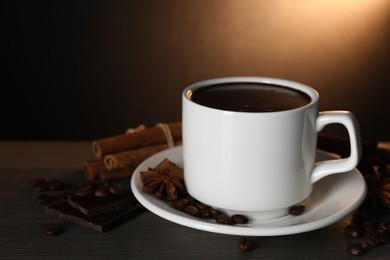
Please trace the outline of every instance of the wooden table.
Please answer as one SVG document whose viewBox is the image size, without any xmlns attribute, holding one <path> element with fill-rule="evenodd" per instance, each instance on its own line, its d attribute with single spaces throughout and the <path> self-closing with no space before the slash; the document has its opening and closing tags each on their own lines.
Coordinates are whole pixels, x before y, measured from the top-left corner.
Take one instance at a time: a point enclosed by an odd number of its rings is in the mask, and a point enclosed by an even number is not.
<svg viewBox="0 0 390 260">
<path fill-rule="evenodd" d="M 254 237 L 254 250 L 247 252 L 240 252 L 236 245 L 239 237 L 205 232 L 182 226 L 163 219 L 147 211 L 137 215 L 117 228 L 106 233 L 101 233 L 45 214 L 43 207 L 36 202 L 36 198 L 39 194 L 30 187 L 30 180 L 41 177 L 56 179 L 75 184 L 85 181 L 82 162 L 93 158 L 89 142 L 0 142 L 0 259 L 136 259 L 284 259 L 335 259 L 356 258 L 347 254 L 346 247 L 349 240 L 344 236 L 344 228 L 349 219 L 347 218 L 327 227 L 315 231 L 294 235 L 270 237 Z M 369 250 L 363 257 L 377 259 L 390 259 L 390 244 Z M 40 225 L 47 222 L 54 222 L 63 227 L 64 231 L 56 236 L 47 236 L 39 232 Z"/>
</svg>

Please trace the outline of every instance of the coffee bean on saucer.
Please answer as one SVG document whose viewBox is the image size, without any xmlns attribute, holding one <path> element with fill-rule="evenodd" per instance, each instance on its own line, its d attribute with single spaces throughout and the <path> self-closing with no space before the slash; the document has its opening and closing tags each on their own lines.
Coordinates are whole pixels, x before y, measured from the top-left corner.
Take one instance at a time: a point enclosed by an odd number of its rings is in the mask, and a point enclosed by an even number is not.
<svg viewBox="0 0 390 260">
<path fill-rule="evenodd" d="M 171 204 L 173 208 L 181 210 L 182 209 L 186 206 L 188 205 L 188 200 L 186 199 L 178 199 L 171 201 Z"/>
<path fill-rule="evenodd" d="M 43 224 L 40 226 L 40 230 L 43 234 L 53 236 L 53 235 L 57 235 L 58 233 L 58 228 L 56 224 L 51 222 L 49 223 Z"/>
<path fill-rule="evenodd" d="M 202 203 L 198 202 L 196 204 L 195 202 L 195 207 L 196 207 L 200 210 L 207 210 L 209 207 L 206 205 Z"/>
<path fill-rule="evenodd" d="M 184 207 L 183 211 L 188 214 L 193 216 L 198 217 L 200 216 L 200 212 L 199 209 L 194 206 L 190 205 L 188 205 Z"/>
<path fill-rule="evenodd" d="M 210 208 L 210 214 L 212 218 L 213 216 L 214 220 L 218 215 L 222 214 L 222 212 L 216 209 L 212 208 Z"/>
<path fill-rule="evenodd" d="M 298 216 L 302 214 L 303 214 L 303 213 L 305 210 L 305 205 L 294 205 L 296 206 L 292 206 L 289 210 L 289 214 L 293 215 L 294 216 Z"/>
<path fill-rule="evenodd" d="M 224 214 L 220 214 L 215 217 L 215 220 L 219 223 L 227 225 L 233 225 L 233 221 L 228 215 Z"/>
<path fill-rule="evenodd" d="M 345 227 L 345 234 L 351 237 L 357 238 L 362 236 L 364 232 L 363 233 L 363 229 L 360 226 L 352 224 L 350 224 Z"/>
<path fill-rule="evenodd" d="M 352 243 L 347 246 L 347 251 L 349 254 L 357 256 L 362 255 L 366 252 L 366 249 L 360 244 L 356 243 Z"/>
<path fill-rule="evenodd" d="M 208 219 L 212 218 L 210 212 L 210 210 L 208 209 L 202 209 L 204 210 L 200 210 L 200 217 L 204 219 Z"/>
<path fill-rule="evenodd" d="M 253 247 L 253 243 L 252 239 L 245 237 L 241 237 L 243 238 L 238 239 L 237 244 L 238 248 L 242 251 L 246 251 L 244 252 L 250 251 Z"/>
<path fill-rule="evenodd" d="M 239 224 L 247 224 L 248 222 L 248 218 L 245 216 L 240 214 L 236 214 L 232 216 L 231 219 L 232 219 L 234 223 Z"/>
</svg>

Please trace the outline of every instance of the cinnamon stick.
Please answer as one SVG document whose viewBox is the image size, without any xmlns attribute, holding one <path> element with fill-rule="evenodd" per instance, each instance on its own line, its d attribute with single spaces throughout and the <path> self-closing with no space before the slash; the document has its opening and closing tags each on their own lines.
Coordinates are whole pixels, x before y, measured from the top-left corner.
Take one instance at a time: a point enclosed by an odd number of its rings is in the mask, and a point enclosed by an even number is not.
<svg viewBox="0 0 390 260">
<path fill-rule="evenodd" d="M 117 170 L 108 170 L 105 166 L 103 160 L 99 159 L 100 160 L 96 160 L 86 161 L 83 163 L 86 176 L 87 180 L 93 180 L 110 181 L 119 180 L 131 177 L 135 168 L 125 168 Z"/>
<path fill-rule="evenodd" d="M 92 180 L 99 179 L 101 174 L 101 172 L 105 172 L 108 171 L 105 166 L 103 160 L 92 160 L 90 161 L 85 161 L 83 164 L 83 165 L 87 180 Z"/>
<path fill-rule="evenodd" d="M 106 155 L 104 158 L 104 163 L 105 167 L 109 170 L 117 170 L 125 168 L 135 168 L 143 161 L 147 158 L 156 153 L 169 148 L 167 144 L 159 144 L 161 145 L 149 146 L 138 149 L 124 151 L 114 154 Z M 175 143 L 175 146 L 181 144 L 181 140 Z"/>
<path fill-rule="evenodd" d="M 134 133 L 123 134 L 97 140 L 92 143 L 92 150 L 97 158 L 102 158 L 106 155 L 110 154 L 114 154 L 123 151 L 137 149 L 142 147 L 149 146 L 157 145 L 167 143 L 167 138 L 163 130 L 160 127 L 156 126 L 139 131 L 133 132 Z M 173 141 L 181 140 L 182 136 L 181 121 L 180 122 L 167 124 L 170 130 L 172 137 Z"/>
</svg>

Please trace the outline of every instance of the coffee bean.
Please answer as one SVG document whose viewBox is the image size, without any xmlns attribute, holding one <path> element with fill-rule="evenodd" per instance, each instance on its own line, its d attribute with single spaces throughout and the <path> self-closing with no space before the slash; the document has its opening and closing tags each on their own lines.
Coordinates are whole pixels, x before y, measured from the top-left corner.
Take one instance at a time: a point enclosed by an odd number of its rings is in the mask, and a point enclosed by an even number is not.
<svg viewBox="0 0 390 260">
<path fill-rule="evenodd" d="M 200 210 L 205 210 L 209 208 L 208 206 L 202 203 L 198 202 L 196 204 L 195 202 L 195 207 L 196 207 Z"/>
<path fill-rule="evenodd" d="M 51 199 L 49 195 L 47 194 L 42 194 L 38 196 L 36 200 L 40 205 L 45 205 L 49 203 Z"/>
<path fill-rule="evenodd" d="M 390 222 L 384 222 L 380 224 L 380 229 L 386 230 L 386 231 L 390 232 Z"/>
<path fill-rule="evenodd" d="M 94 192 L 94 196 L 99 197 L 106 197 L 110 195 L 108 190 L 106 188 L 100 187 L 98 188 L 96 188 Z"/>
<path fill-rule="evenodd" d="M 94 190 L 96 188 L 97 184 L 93 181 L 88 181 L 84 182 L 81 186 L 87 188 L 91 190 Z"/>
<path fill-rule="evenodd" d="M 210 211 L 209 209 L 211 217 L 215 219 L 218 215 L 223 214 L 222 212 L 213 208 L 210 208 Z"/>
<path fill-rule="evenodd" d="M 188 205 L 184 207 L 183 211 L 188 214 L 193 216 L 198 217 L 200 216 L 200 212 L 199 209 L 194 206 L 190 205 Z"/>
<path fill-rule="evenodd" d="M 303 205 L 294 205 L 296 206 L 292 206 L 289 210 L 289 214 L 293 215 L 294 216 L 298 216 L 302 214 L 303 214 L 303 213 L 305 210 L 305 206 Z"/>
<path fill-rule="evenodd" d="M 390 235 L 388 231 L 382 229 L 378 229 L 375 233 L 376 235 L 379 239 L 381 244 L 386 244 L 390 242 Z"/>
<path fill-rule="evenodd" d="M 42 182 L 45 182 L 45 180 L 40 178 L 38 179 L 34 179 L 30 181 L 31 188 L 32 186 L 33 188 L 38 185 Z"/>
<path fill-rule="evenodd" d="M 346 235 L 347 235 L 351 237 L 358 238 L 356 237 L 361 237 L 363 234 L 364 233 L 361 227 L 356 225 L 350 224 L 345 227 L 345 231 Z"/>
<path fill-rule="evenodd" d="M 111 194 L 118 195 L 122 195 L 126 194 L 127 191 L 125 186 L 120 184 L 112 184 L 108 186 L 108 189 Z"/>
<path fill-rule="evenodd" d="M 224 214 L 220 214 L 215 217 L 215 220 L 219 223 L 227 225 L 233 225 L 233 221 L 228 215 Z"/>
<path fill-rule="evenodd" d="M 36 179 L 32 181 L 31 184 L 35 191 L 40 192 L 40 191 L 44 191 L 48 189 L 48 184 L 47 180 L 41 179 Z"/>
<path fill-rule="evenodd" d="M 92 189 L 80 186 L 79 186 L 72 188 L 72 193 L 75 195 L 80 197 L 87 196 L 93 193 L 93 190 Z"/>
<path fill-rule="evenodd" d="M 352 243 L 347 246 L 347 251 L 349 254 L 357 256 L 362 255 L 366 252 L 365 248 L 360 244 L 356 243 Z"/>
<path fill-rule="evenodd" d="M 372 233 L 367 232 L 367 233 L 364 234 L 363 239 L 363 240 L 367 245 L 371 246 L 376 247 L 380 245 L 381 245 L 381 239 L 377 233 L 376 232 Z"/>
<path fill-rule="evenodd" d="M 231 217 L 234 223 L 239 224 L 247 224 L 248 222 L 248 218 L 246 216 L 238 214 L 236 214 Z"/>
<path fill-rule="evenodd" d="M 60 191 L 58 190 L 63 190 L 65 186 L 63 182 L 59 181 L 49 181 L 48 184 L 48 188 L 51 190 Z"/>
<path fill-rule="evenodd" d="M 200 217 L 206 219 L 210 219 L 211 217 L 210 210 L 208 209 L 202 209 L 204 210 L 200 210 Z"/>
<path fill-rule="evenodd" d="M 365 221 L 361 224 L 364 231 L 367 232 L 371 233 L 376 231 L 377 227 L 377 226 L 374 222 L 370 221 Z"/>
<path fill-rule="evenodd" d="M 188 194 L 185 198 L 187 199 L 188 203 L 188 205 L 195 205 L 197 201 L 196 200 L 196 199 L 189 195 Z"/>
<path fill-rule="evenodd" d="M 40 228 L 40 230 L 43 234 L 47 235 L 51 235 L 52 236 L 58 234 L 58 228 L 56 224 L 51 222 L 50 223 L 42 224 Z"/>
<path fill-rule="evenodd" d="M 244 252 L 250 251 L 253 247 L 253 243 L 252 239 L 245 237 L 241 237 L 243 238 L 238 239 L 237 244 L 238 248 L 242 251 L 246 251 Z"/>
<path fill-rule="evenodd" d="M 173 208 L 181 210 L 182 209 L 186 206 L 188 205 L 188 200 L 186 199 L 178 199 L 171 201 L 171 204 Z"/>
<path fill-rule="evenodd" d="M 55 195 L 57 196 L 52 196 L 50 199 L 50 203 L 58 203 L 67 199 L 63 196 L 61 195 Z"/>
</svg>

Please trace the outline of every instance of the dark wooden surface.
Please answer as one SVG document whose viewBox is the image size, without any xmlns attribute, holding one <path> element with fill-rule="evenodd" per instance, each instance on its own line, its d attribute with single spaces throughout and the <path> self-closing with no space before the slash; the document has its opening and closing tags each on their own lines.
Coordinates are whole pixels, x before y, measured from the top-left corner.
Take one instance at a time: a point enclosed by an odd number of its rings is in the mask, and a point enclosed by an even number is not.
<svg viewBox="0 0 390 260">
<path fill-rule="evenodd" d="M 294 235 L 270 237 L 257 237 L 253 238 L 255 246 L 251 252 L 240 252 L 236 245 L 239 237 L 205 232 L 178 225 L 165 220 L 147 211 L 135 216 L 119 227 L 106 233 L 101 233 L 46 215 L 42 206 L 36 202 L 36 197 L 40 194 L 32 190 L 29 183 L 33 178 L 44 177 L 63 180 L 71 184 L 76 184 L 85 180 L 82 164 L 84 160 L 93 159 L 89 142 L 0 142 L 0 259 L 159 259 L 320 259 L 356 259 L 356 257 L 349 256 L 346 251 L 346 246 L 349 240 L 344 235 L 344 227 L 349 219 L 347 218 L 327 227 L 315 231 Z M 56 236 L 52 237 L 41 234 L 38 229 L 41 224 L 49 221 L 54 222 L 63 227 L 63 232 Z M 366 259 L 390 259 L 390 244 L 370 250 L 364 257 Z"/>
</svg>

